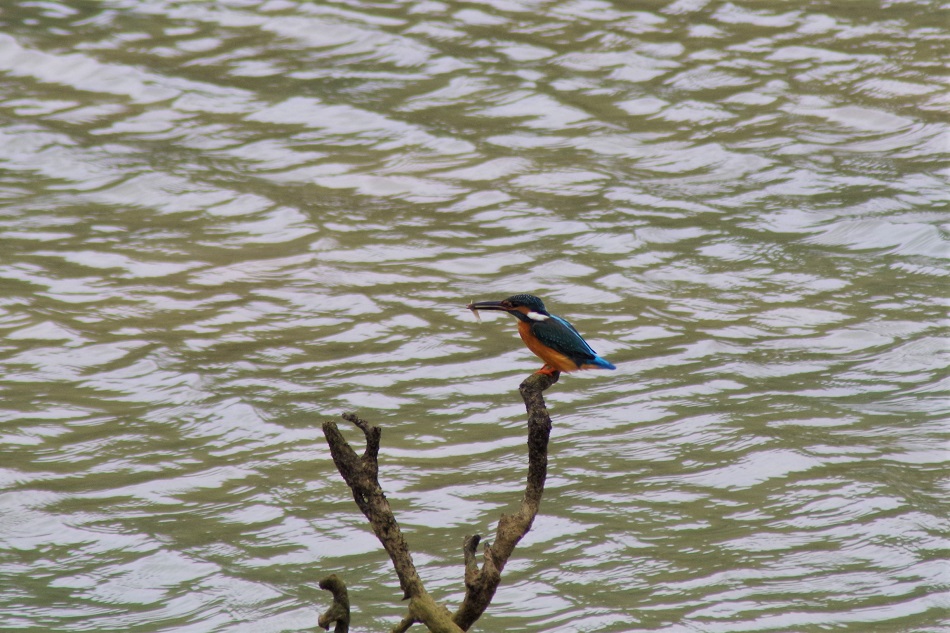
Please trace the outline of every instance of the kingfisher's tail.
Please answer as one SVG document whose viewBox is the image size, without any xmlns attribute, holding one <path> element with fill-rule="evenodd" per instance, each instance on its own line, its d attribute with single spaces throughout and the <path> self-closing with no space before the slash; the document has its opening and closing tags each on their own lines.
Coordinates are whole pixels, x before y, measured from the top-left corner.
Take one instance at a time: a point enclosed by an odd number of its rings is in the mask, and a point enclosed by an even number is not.
<svg viewBox="0 0 950 633">
<path fill-rule="evenodd" d="M 596 355 L 590 364 L 603 369 L 615 370 L 616 366 L 604 359 Z"/>
</svg>

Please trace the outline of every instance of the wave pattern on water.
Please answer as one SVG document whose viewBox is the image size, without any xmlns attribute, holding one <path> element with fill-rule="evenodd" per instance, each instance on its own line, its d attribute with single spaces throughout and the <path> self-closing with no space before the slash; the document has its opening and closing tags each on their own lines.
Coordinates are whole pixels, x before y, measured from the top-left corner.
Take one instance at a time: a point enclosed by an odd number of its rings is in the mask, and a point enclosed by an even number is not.
<svg viewBox="0 0 950 633">
<path fill-rule="evenodd" d="M 928 633 L 948 629 L 947 369 L 947 92 L 942 76 L 948 34 L 935 26 L 940 9 L 912 3 L 803 3 L 784 11 L 755 3 L 678 0 L 634 9 L 621 3 L 350 3 L 113 1 L 14 3 L 0 14 L 0 394 L 0 574 L 11 588 L 0 597 L 4 631 L 279 631 L 311 629 L 327 598 L 314 585 L 326 573 L 343 572 L 355 598 L 357 630 L 378 630 L 402 615 L 390 566 L 330 463 L 318 423 L 351 409 L 385 427 L 382 478 L 431 593 L 451 602 L 459 597 L 461 537 L 487 533 L 521 495 L 524 420 L 516 385 L 540 364 L 520 345 L 510 318 L 473 321 L 464 304 L 526 291 L 539 294 L 620 369 L 563 377 L 547 396 L 555 421 L 547 495 L 537 522 L 514 556 L 481 629 L 515 631 L 883 631 Z"/>
</svg>

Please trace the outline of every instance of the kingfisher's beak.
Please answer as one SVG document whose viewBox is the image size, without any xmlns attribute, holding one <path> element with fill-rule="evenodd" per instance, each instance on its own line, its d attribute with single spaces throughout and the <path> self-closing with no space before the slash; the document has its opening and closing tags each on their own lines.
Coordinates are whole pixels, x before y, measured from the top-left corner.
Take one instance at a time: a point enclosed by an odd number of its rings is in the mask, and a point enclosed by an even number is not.
<svg viewBox="0 0 950 633">
<path fill-rule="evenodd" d="M 505 301 L 483 301 L 481 302 L 472 303 L 465 306 L 470 310 L 488 310 L 507 311 L 511 311 L 512 309 Z"/>
</svg>

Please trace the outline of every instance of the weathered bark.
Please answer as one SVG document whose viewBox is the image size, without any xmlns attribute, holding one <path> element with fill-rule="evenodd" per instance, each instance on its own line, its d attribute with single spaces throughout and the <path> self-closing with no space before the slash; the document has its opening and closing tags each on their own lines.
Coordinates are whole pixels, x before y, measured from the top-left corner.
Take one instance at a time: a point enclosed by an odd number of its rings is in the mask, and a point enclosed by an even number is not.
<svg viewBox="0 0 950 633">
<path fill-rule="evenodd" d="M 350 608 L 348 594 L 345 583 L 333 573 L 319 582 L 319 588 L 330 591 L 333 596 L 333 603 L 318 620 L 318 625 L 328 631 L 331 623 L 336 622 L 334 633 L 348 633 L 350 620 Z"/>
<path fill-rule="evenodd" d="M 362 456 L 358 456 L 345 440 L 334 422 L 324 422 L 323 428 L 335 465 L 352 492 L 356 504 L 367 518 L 374 532 L 389 555 L 398 577 L 405 599 L 409 600 L 409 618 L 414 621 L 424 622 L 430 630 L 439 633 L 461 633 L 461 629 L 454 624 L 447 609 L 437 603 L 427 594 L 415 568 L 406 542 L 378 481 L 378 455 L 381 430 L 352 414 L 343 414 L 343 418 L 351 422 L 363 431 L 366 441 L 366 448 Z"/>
<path fill-rule="evenodd" d="M 334 422 L 324 422 L 323 428 L 334 462 L 343 478 L 351 490 L 356 504 L 369 521 L 374 532 L 393 562 L 405 600 L 424 594 L 425 590 L 414 566 L 407 544 L 378 481 L 378 455 L 382 429 L 372 425 L 352 414 L 346 413 L 341 417 L 359 427 L 366 439 L 366 447 L 362 456 L 358 457 L 343 436 Z"/>
<path fill-rule="evenodd" d="M 463 602 L 453 616 L 455 623 L 464 630 L 468 630 L 482 614 L 490 603 L 501 580 L 501 573 L 516 545 L 529 530 L 540 507 L 547 472 L 547 449 L 552 423 L 547 411 L 542 392 L 558 381 L 559 373 L 555 371 L 552 375 L 536 373 L 531 375 L 521 383 L 519 390 L 524 401 L 528 415 L 528 444 L 529 462 L 526 488 L 519 512 L 512 515 L 502 515 L 496 530 L 495 542 L 484 547 L 482 567 L 478 568 L 476 554 L 480 536 L 474 535 L 466 538 L 463 547 L 466 593 Z"/>
<path fill-rule="evenodd" d="M 378 481 L 378 458 L 381 430 L 352 414 L 344 414 L 343 418 L 360 428 L 366 439 L 366 448 L 362 456 L 358 456 L 345 440 L 334 422 L 324 422 L 323 428 L 335 465 L 352 492 L 355 502 L 369 521 L 374 532 L 389 555 L 398 577 L 405 599 L 409 600 L 408 614 L 392 629 L 392 633 L 404 633 L 416 622 L 425 624 L 429 630 L 438 633 L 460 633 L 469 629 L 489 605 L 500 582 L 502 571 L 516 545 L 529 530 L 539 509 L 546 476 L 547 450 L 551 427 L 542 392 L 559 380 L 558 371 L 551 374 L 534 374 L 521 383 L 520 391 L 528 413 L 528 444 L 529 462 L 526 488 L 519 512 L 512 515 L 502 515 L 498 525 L 494 545 L 485 545 L 481 569 L 477 561 L 477 549 L 481 536 L 468 536 L 463 544 L 465 593 L 464 601 L 454 615 L 428 595 L 415 568 L 406 542 Z M 331 615 L 329 610 L 319 621 L 326 629 L 332 620 L 323 620 Z"/>
</svg>

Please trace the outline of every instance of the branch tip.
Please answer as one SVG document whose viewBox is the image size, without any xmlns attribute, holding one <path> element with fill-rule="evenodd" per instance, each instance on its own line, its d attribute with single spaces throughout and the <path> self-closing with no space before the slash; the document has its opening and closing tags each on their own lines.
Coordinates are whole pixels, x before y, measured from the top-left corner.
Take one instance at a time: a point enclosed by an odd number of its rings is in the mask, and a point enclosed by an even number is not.
<svg viewBox="0 0 950 633">
<path fill-rule="evenodd" d="M 544 391 L 554 384 L 558 382 L 560 375 L 560 371 L 555 371 L 550 374 L 546 374 L 536 373 L 532 374 L 522 381 L 518 388 L 524 397 L 525 391 L 535 391 L 539 393 Z"/>
<path fill-rule="evenodd" d="M 340 415 L 343 419 L 352 423 L 363 432 L 366 442 L 366 446 L 363 457 L 364 461 L 371 461 L 375 463 L 379 451 L 381 436 L 381 428 L 373 425 L 359 417 L 354 413 L 350 412 L 346 412 Z"/>
<path fill-rule="evenodd" d="M 475 534 L 466 537 L 463 543 L 463 548 L 465 552 L 476 552 L 479 544 L 481 540 L 481 535 Z"/>
<path fill-rule="evenodd" d="M 336 622 L 334 633 L 348 633 L 350 621 L 350 606 L 347 589 L 344 581 L 334 574 L 319 581 L 319 587 L 330 592 L 333 596 L 333 603 L 318 619 L 318 625 L 325 630 L 329 630 L 330 624 Z"/>
<path fill-rule="evenodd" d="M 374 428 L 371 424 L 364 420 L 358 417 L 355 413 L 349 412 L 345 412 L 340 415 L 343 419 L 350 422 L 359 428 L 366 434 L 370 428 Z"/>
</svg>

